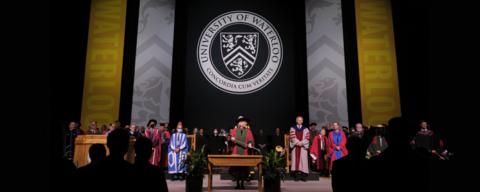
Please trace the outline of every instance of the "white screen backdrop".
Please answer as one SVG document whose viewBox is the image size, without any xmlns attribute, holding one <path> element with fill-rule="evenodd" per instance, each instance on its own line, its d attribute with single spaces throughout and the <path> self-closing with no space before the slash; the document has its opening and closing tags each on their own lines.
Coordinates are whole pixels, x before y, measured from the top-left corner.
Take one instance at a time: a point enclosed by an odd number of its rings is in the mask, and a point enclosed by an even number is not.
<svg viewBox="0 0 480 192">
<path fill-rule="evenodd" d="M 314 122 L 318 124 L 317 129 L 319 129 L 327 123 L 339 122 L 340 126 L 348 126 L 348 117 L 346 91 L 345 69 L 344 50 L 341 5 L 341 0 L 308 0 L 305 2 L 306 10 L 307 52 L 308 72 L 309 102 L 309 113 L 310 123 Z"/>
<path fill-rule="evenodd" d="M 175 0 L 141 0 L 140 3 L 137 44 L 134 87 L 131 122 L 141 126 L 145 126 L 149 119 L 155 119 L 159 122 L 166 122 L 169 118 L 170 96 L 172 60 L 173 43 L 174 21 Z"/>
</svg>

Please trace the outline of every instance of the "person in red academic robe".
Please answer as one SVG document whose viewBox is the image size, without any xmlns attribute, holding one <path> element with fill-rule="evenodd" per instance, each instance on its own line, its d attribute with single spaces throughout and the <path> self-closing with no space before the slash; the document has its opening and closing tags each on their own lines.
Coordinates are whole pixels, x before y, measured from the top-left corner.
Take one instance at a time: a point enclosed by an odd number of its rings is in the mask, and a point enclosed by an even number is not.
<svg viewBox="0 0 480 192">
<path fill-rule="evenodd" d="M 152 165 L 158 166 L 158 164 L 161 158 L 161 149 L 160 136 L 160 132 L 158 129 L 154 129 L 156 124 L 157 124 L 157 121 L 153 119 L 150 119 L 148 125 L 149 129 L 146 130 L 144 136 L 152 141 L 153 144 L 152 151 L 153 149 L 152 156 L 149 161 Z"/>
<path fill-rule="evenodd" d="M 348 152 L 345 146 L 346 144 L 347 138 L 343 131 L 339 130 L 339 126 L 338 122 L 334 122 L 333 125 L 334 126 L 334 130 L 330 132 L 328 137 L 327 140 L 327 147 L 326 151 L 329 158 L 330 171 L 331 169 L 332 171 L 332 164 L 335 160 L 339 159 L 344 156 L 348 155 Z"/>
<path fill-rule="evenodd" d="M 93 122 L 92 125 L 89 125 L 90 129 L 86 132 L 85 131 L 85 135 L 101 135 L 103 134 L 99 131 L 95 129 L 97 128 L 95 126 L 97 125 L 93 125 Z"/>
<path fill-rule="evenodd" d="M 307 182 L 306 178 L 309 171 L 308 165 L 309 163 L 308 158 L 310 142 L 310 132 L 307 127 L 302 125 L 303 121 L 303 117 L 300 116 L 296 118 L 297 125 L 290 128 L 290 148 L 293 148 L 292 153 L 292 161 L 291 170 L 294 174 L 294 181 L 298 182 L 300 178 L 303 182 Z"/>
<path fill-rule="evenodd" d="M 325 158 L 326 153 L 325 148 L 326 150 L 326 142 L 327 138 L 325 135 L 326 131 L 325 129 L 321 129 L 319 135 L 315 136 L 310 151 L 310 155 L 312 158 L 312 160 L 316 162 L 316 167 L 319 172 L 322 173 L 322 170 L 327 170 L 328 168 L 328 164 Z"/>
<path fill-rule="evenodd" d="M 246 128 L 247 122 L 249 122 L 249 118 L 241 118 L 236 121 L 238 124 L 236 128 L 231 132 L 231 136 L 227 137 L 228 141 L 232 141 L 233 146 L 232 147 L 232 155 L 251 155 L 253 150 L 249 150 L 254 146 L 254 139 L 252 134 L 250 130 Z M 229 173 L 236 178 L 237 184 L 236 189 L 245 189 L 244 184 L 245 177 L 247 177 L 249 173 L 249 168 L 246 166 L 230 166 Z M 242 143 L 236 141 L 238 141 L 244 142 Z M 240 179 L 241 181 L 241 186 L 240 183 Z"/>
</svg>

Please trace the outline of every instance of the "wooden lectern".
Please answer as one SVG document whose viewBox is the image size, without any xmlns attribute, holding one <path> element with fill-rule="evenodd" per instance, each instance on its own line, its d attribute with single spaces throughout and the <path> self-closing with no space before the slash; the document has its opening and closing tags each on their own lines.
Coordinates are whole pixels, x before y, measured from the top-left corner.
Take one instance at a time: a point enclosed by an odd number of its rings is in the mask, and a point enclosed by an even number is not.
<svg viewBox="0 0 480 192">
<path fill-rule="evenodd" d="M 208 192 L 212 191 L 212 166 L 258 166 L 258 175 L 259 173 L 258 182 L 258 192 L 262 192 L 262 168 L 260 163 L 261 163 L 263 156 L 261 155 L 208 155 L 208 160 L 214 165 L 208 164 L 209 173 L 208 180 Z"/>
<path fill-rule="evenodd" d="M 78 161 L 78 168 L 82 167 L 88 164 L 89 164 L 88 158 L 89 156 L 89 148 L 94 144 L 102 144 L 106 147 L 107 157 L 109 154 L 109 150 L 107 146 L 107 135 L 78 135 L 75 141 L 74 163 Z M 128 151 L 126 155 L 124 157 L 125 160 L 133 164 L 135 160 L 135 154 L 134 145 L 136 140 L 134 136 L 130 136 Z"/>
</svg>

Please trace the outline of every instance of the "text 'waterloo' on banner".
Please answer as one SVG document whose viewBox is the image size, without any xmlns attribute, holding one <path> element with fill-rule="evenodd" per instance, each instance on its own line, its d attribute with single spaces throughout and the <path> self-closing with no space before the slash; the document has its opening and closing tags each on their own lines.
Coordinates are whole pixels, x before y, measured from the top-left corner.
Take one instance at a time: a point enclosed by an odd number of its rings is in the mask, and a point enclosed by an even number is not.
<svg viewBox="0 0 480 192">
<path fill-rule="evenodd" d="M 126 10 L 127 0 L 92 0 L 91 7 L 88 39 L 83 98 L 82 103 L 81 122 L 84 130 L 88 129 L 87 125 L 94 121 L 101 125 L 111 123 L 118 119 L 119 112 L 123 56 Z"/>
<path fill-rule="evenodd" d="M 355 0 L 355 7 L 356 21 L 359 70 L 361 98 L 362 118 L 364 125 L 387 124 L 391 118 L 401 116 L 399 89 L 395 48 L 393 23 L 390 0 Z"/>
</svg>

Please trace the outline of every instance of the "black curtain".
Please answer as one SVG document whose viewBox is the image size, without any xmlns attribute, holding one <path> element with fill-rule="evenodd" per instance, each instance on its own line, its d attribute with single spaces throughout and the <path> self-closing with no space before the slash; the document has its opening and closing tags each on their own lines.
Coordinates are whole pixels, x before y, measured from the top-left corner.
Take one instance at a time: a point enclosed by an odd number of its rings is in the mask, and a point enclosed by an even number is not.
<svg viewBox="0 0 480 192">
<path fill-rule="evenodd" d="M 360 91 L 359 76 L 358 59 L 357 40 L 356 31 L 355 8 L 354 0 L 342 0 L 341 4 L 342 10 L 344 46 L 345 60 L 346 85 L 347 91 L 347 97 L 348 115 L 349 127 L 354 127 L 356 123 L 362 123 L 361 104 Z"/>
<path fill-rule="evenodd" d="M 125 30 L 124 49 L 122 71 L 121 90 L 120 101 L 119 116 L 119 120 L 122 124 L 124 126 L 131 123 L 131 117 L 133 93 L 133 86 L 135 74 L 135 68 L 137 41 L 138 20 L 139 16 L 139 12 L 140 0 L 128 0 L 127 3 Z"/>
</svg>

